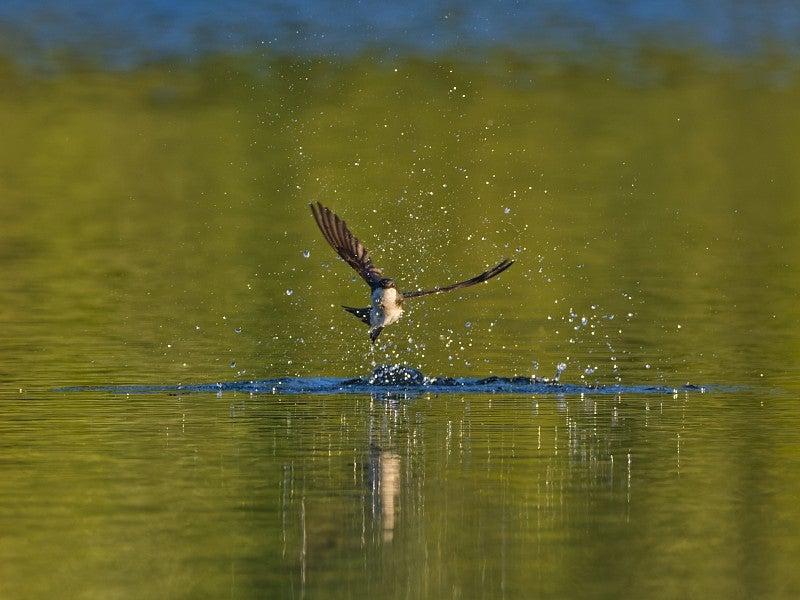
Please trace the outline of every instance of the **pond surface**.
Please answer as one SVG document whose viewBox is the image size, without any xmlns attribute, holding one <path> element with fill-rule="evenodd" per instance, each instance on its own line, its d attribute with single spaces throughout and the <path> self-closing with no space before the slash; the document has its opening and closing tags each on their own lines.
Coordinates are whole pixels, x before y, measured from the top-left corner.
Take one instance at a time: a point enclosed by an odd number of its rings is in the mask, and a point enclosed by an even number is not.
<svg viewBox="0 0 800 600">
<path fill-rule="evenodd" d="M 796 586 L 797 514 L 796 402 L 779 394 L 754 391 L 722 394 L 686 392 L 673 395 L 433 395 L 396 399 L 358 395 L 215 395 L 21 394 L 2 402 L 3 480 L 1 503 L 3 522 L 3 597 L 41 597 L 55 592 L 64 597 L 379 597 L 680 597 L 709 594 L 727 597 L 791 597 Z"/>
<path fill-rule="evenodd" d="M 69 63 L 48 74 L 7 60 L 0 72 L 0 598 L 130 598 L 566 598 L 797 598 L 800 594 L 800 366 L 800 201 L 800 89 L 791 55 L 725 61 L 652 47 L 626 57 L 563 63 L 496 52 L 468 58 L 441 49 L 434 59 L 423 52 L 329 57 L 242 53 L 113 69 Z M 371 346 L 366 328 L 339 306 L 366 304 L 369 290 L 326 244 L 307 206 L 317 200 L 335 209 L 403 289 L 426 288 L 470 277 L 508 257 L 516 264 L 484 286 L 408 301 L 407 313 Z M 425 380 L 387 386 L 369 376 L 385 365 L 404 365 Z"/>
</svg>

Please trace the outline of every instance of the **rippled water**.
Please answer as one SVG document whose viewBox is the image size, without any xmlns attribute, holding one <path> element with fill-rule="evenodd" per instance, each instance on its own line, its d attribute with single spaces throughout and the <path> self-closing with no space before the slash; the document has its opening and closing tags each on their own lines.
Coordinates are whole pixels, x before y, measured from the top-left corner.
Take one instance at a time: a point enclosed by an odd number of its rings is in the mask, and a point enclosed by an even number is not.
<svg viewBox="0 0 800 600">
<path fill-rule="evenodd" d="M 316 596 L 465 597 L 684 596 L 700 591 L 731 597 L 791 597 L 796 583 L 796 446 L 796 397 L 755 391 L 662 394 L 427 394 L 412 396 L 250 394 L 227 390 L 219 392 L 126 394 L 92 391 L 5 397 L 0 405 L 4 471 L 0 509 L 3 515 L 3 597 L 27 597 L 57 594 L 78 597 Z"/>
<path fill-rule="evenodd" d="M 187 3 L 96 13 L 81 2 L 62 28 L 57 8 L 43 12 L 11 2 L 1 7 L 0 127 L 0 598 L 244 598 L 799 597 L 800 430 L 797 299 L 800 294 L 800 184 L 796 172 L 800 98 L 792 37 L 795 9 L 784 3 L 766 3 L 750 21 L 715 19 L 711 8 L 677 4 L 668 16 L 631 15 L 648 2 L 584 12 L 579 2 L 547 17 L 559 52 L 540 53 L 513 35 L 521 25 L 510 12 L 482 22 L 483 5 L 429 12 L 423 22 L 456 21 L 437 38 L 405 50 L 391 38 L 367 51 L 386 31 L 359 31 L 348 51 L 327 52 L 343 38 L 306 30 L 314 18 L 282 18 L 266 49 L 249 45 L 260 4 L 228 15 L 214 31 L 175 32 Z M 307 207 L 322 200 L 345 218 L 382 268 L 406 289 L 426 288 L 471 276 L 507 257 L 516 264 L 486 285 L 408 302 L 406 314 L 371 346 L 366 328 L 339 307 L 366 304 L 369 291 L 323 241 Z M 677 23 L 688 22 L 705 42 L 685 51 L 681 45 Z M 672 42 L 647 46 L 648 22 L 661 25 Z M 591 32 L 575 46 L 558 46 L 559 30 Z M 748 3 L 732 3 L 728 16 L 748 12 Z M 752 40 L 735 53 L 725 39 Z M 90 21 L 96 36 L 75 36 Z"/>
</svg>

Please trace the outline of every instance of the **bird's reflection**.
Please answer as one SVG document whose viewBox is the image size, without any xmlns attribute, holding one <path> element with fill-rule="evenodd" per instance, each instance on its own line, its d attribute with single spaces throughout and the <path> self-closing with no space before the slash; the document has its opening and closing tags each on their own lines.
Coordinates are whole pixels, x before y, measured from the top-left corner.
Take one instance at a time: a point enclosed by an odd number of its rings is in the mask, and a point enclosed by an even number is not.
<svg viewBox="0 0 800 600">
<path fill-rule="evenodd" d="M 368 469 L 370 490 L 372 501 L 372 512 L 376 525 L 382 532 L 382 541 L 387 542 L 393 541 L 399 506 L 401 479 L 401 457 L 395 448 L 393 430 L 393 426 L 398 416 L 398 405 L 393 402 L 373 399 L 373 411 L 369 431 L 370 440 Z"/>
<path fill-rule="evenodd" d="M 373 514 L 382 531 L 382 540 L 390 543 L 393 539 L 397 513 L 399 506 L 399 499 L 401 471 L 401 460 L 399 454 L 391 450 L 385 450 L 373 445 L 370 450 L 370 481 L 372 496 L 372 502 Z"/>
</svg>

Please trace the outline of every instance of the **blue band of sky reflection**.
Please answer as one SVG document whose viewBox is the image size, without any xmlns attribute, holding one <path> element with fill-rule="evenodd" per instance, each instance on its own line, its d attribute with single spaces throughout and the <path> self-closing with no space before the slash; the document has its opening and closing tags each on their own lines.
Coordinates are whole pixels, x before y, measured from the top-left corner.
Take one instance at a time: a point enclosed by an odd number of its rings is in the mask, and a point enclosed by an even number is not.
<svg viewBox="0 0 800 600">
<path fill-rule="evenodd" d="M 783 1 L 695 0 L 599 2 L 580 0 L 533 2 L 466 0 L 439 2 L 348 2 L 346 11 L 341 3 L 330 0 L 304 1 L 288 0 L 215 2 L 208 0 L 146 0 L 111 3 L 88 0 L 69 2 L 8 0 L 0 4 L 0 56 L 27 67 L 53 67 L 76 62 L 102 68 L 127 69 L 158 61 L 194 60 L 218 54 L 323 55 L 344 58 L 362 53 L 389 56 L 453 54 L 478 57 L 497 50 L 528 58 L 555 53 L 560 60 L 592 60 L 599 53 L 606 55 L 653 48 L 743 59 L 775 54 L 795 59 L 800 53 L 800 3 Z"/>
</svg>

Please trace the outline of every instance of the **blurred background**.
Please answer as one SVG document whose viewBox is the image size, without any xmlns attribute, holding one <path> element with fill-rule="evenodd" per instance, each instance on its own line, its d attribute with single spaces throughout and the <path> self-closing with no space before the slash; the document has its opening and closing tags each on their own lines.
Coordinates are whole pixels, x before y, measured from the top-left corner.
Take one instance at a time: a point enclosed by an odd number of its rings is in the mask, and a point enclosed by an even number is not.
<svg viewBox="0 0 800 600">
<path fill-rule="evenodd" d="M 503 0 L 484 2 L 383 2 L 275 1 L 218 3 L 205 0 L 120 2 L 111 5 L 89 0 L 81 0 L 67 7 L 56 1 L 29 2 L 10 0 L 0 8 L 2 23 L 2 53 L 10 62 L 45 72 L 72 68 L 129 69 L 171 61 L 201 61 L 213 56 L 259 56 L 267 59 L 281 56 L 330 57 L 347 61 L 363 55 L 386 59 L 409 56 L 427 59 L 457 56 L 483 62 L 497 52 L 527 63 L 592 64 L 620 61 L 635 64 L 652 52 L 675 52 L 696 57 L 703 64 L 742 62 L 763 65 L 779 72 L 798 56 L 799 10 L 793 2 L 770 0 L 756 3 L 742 0 L 661 2 L 644 0 L 615 2 L 568 0 L 529 3 Z"/>
<path fill-rule="evenodd" d="M 798 598 L 799 463 L 800 249 L 800 3 L 793 1 L 512 1 L 397 2 L 142 0 L 131 2 L 3 0 L 0 11 L 0 598 L 481 598 Z M 402 289 L 424 288 L 470 277 L 508 257 L 516 264 L 486 285 L 409 302 L 407 314 L 371 347 L 366 329 L 339 305 L 366 305 L 368 289 L 326 245 L 307 206 L 317 200 L 337 211 Z M 405 363 L 433 377 L 560 376 L 575 387 L 497 394 L 461 389 L 438 395 L 429 388 L 406 394 L 251 394 L 233 385 L 212 393 L 187 393 L 176 386 L 293 377 L 325 382 L 368 375 L 375 365 Z M 162 385 L 142 395 L 116 385 Z M 581 384 L 620 385 L 599 392 Z"/>
<path fill-rule="evenodd" d="M 404 361 L 432 375 L 515 374 L 550 376 L 562 361 L 573 380 L 645 382 L 748 381 L 781 371 L 798 346 L 792 308 L 796 299 L 798 75 L 800 8 L 793 2 L 369 2 L 193 2 L 4 2 L 0 9 L 0 257 L 3 273 L 0 295 L 2 378 L 81 383 L 155 383 L 297 375 L 353 375 L 375 362 Z M 338 306 L 365 303 L 366 289 L 323 243 L 306 205 L 321 200 L 343 216 L 385 269 L 410 290 L 471 276 L 507 256 L 518 261 L 511 271 L 482 288 L 417 302 L 372 355 L 362 327 Z"/>
</svg>

